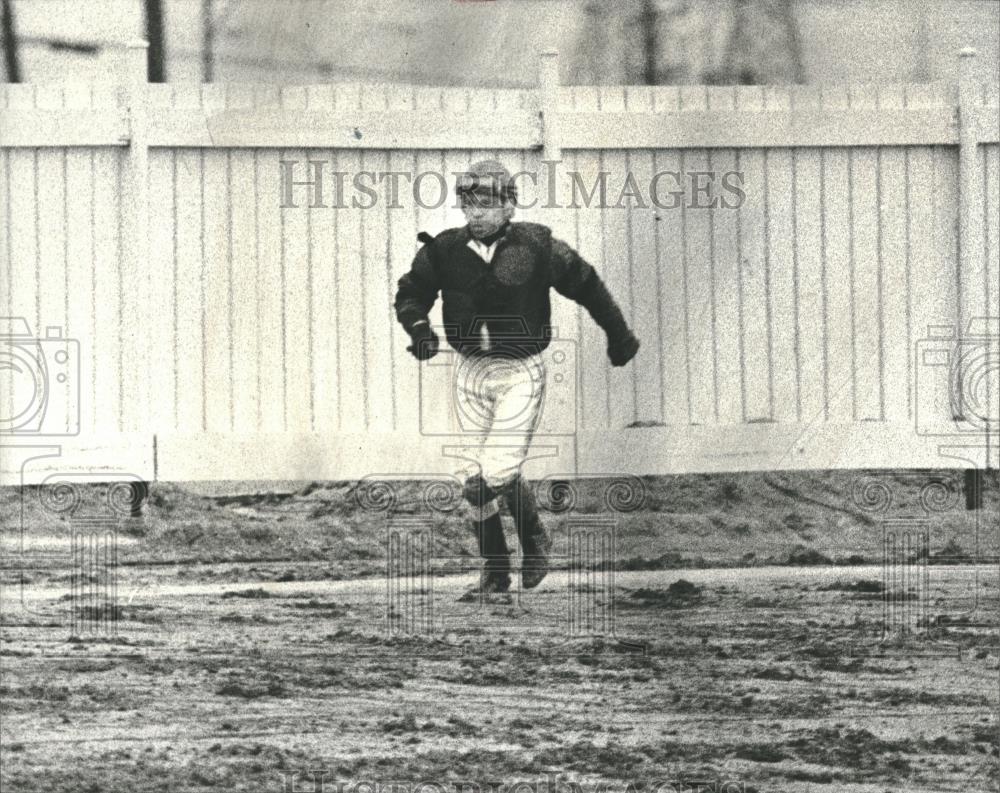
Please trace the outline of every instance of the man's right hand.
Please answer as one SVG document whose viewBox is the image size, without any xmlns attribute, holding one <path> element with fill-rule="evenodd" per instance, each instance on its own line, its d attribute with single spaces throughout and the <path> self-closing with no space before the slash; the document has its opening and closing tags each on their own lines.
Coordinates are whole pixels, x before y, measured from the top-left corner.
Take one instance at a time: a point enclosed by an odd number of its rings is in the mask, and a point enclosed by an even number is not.
<svg viewBox="0 0 1000 793">
<path fill-rule="evenodd" d="M 612 366 L 616 367 L 620 367 L 624 366 L 634 358 L 637 353 L 640 346 L 639 340 L 629 331 L 623 338 L 618 339 L 613 343 L 609 340 L 607 350 Z"/>
<path fill-rule="evenodd" d="M 440 340 L 427 321 L 415 323 L 409 331 L 413 343 L 406 348 L 417 360 L 428 360 L 437 354 Z"/>
</svg>

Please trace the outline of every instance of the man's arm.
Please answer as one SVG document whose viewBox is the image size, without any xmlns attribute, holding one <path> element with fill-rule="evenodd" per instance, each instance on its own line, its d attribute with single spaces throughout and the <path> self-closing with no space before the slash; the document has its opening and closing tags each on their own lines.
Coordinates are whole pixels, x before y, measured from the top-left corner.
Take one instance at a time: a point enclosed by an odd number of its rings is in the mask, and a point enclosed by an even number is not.
<svg viewBox="0 0 1000 793">
<path fill-rule="evenodd" d="M 572 248 L 561 240 L 553 239 L 551 260 L 552 286 L 561 294 L 582 305 L 605 332 L 608 339 L 608 354 L 613 366 L 623 366 L 634 357 L 639 347 L 639 342 L 631 331 L 621 311 L 596 271 Z"/>
<path fill-rule="evenodd" d="M 426 244 L 418 252 L 411 266 L 411 270 L 399 279 L 394 304 L 397 318 L 404 329 L 412 338 L 413 344 L 407 348 L 419 361 L 432 357 L 437 352 L 438 342 L 437 336 L 430 327 L 428 315 L 438 295 L 439 287 L 437 274 Z"/>
<path fill-rule="evenodd" d="M 397 319 L 406 331 L 410 333 L 413 325 L 420 321 L 427 322 L 429 313 L 437 298 L 439 288 L 436 270 L 425 245 L 418 252 L 413 261 L 410 271 L 400 278 L 394 304 Z"/>
</svg>

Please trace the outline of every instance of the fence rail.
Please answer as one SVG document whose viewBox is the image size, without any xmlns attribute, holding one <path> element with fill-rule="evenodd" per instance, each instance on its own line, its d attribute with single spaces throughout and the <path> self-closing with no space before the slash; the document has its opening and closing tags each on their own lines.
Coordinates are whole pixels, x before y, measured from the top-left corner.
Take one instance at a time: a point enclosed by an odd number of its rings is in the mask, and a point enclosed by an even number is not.
<svg viewBox="0 0 1000 793">
<path fill-rule="evenodd" d="M 285 87 L 213 84 L 190 86 L 155 84 L 147 87 L 150 116 L 146 144 L 151 147 L 403 149 L 540 149 L 545 142 L 540 90 L 458 89 L 352 84 Z M 712 87 L 560 87 L 554 110 L 547 111 L 550 126 L 557 114 L 562 149 L 729 148 L 901 145 L 957 145 L 959 132 L 954 86 L 943 83 L 874 86 Z M 85 85 L 68 88 L 26 85 L 4 85 L 0 147 L 129 146 L 129 109 L 124 96 Z M 1000 142 L 996 84 L 974 85 L 971 121 L 980 144 Z"/>
<path fill-rule="evenodd" d="M 997 84 L 756 87 L 561 87 L 554 82 L 555 57 L 543 57 L 539 90 L 448 89 L 360 84 L 295 87 L 145 85 L 143 48 L 134 49 L 133 78 L 120 86 L 3 86 L 0 92 L 2 314 L 25 317 L 36 334 L 55 324 L 81 343 L 80 436 L 52 439 L 63 451 L 38 469 L 127 470 L 166 479 L 334 477 L 442 468 L 440 440 L 420 435 L 419 398 L 449 403 L 443 383 L 425 392 L 390 309 L 395 282 L 410 266 L 419 229 L 434 232 L 463 222 L 453 206 L 419 202 L 409 189 L 370 208 L 316 198 L 317 184 L 294 184 L 289 207 L 283 174 L 308 183 L 319 167 L 327 191 L 335 173 L 451 173 L 486 155 L 541 177 L 522 179 L 523 218 L 548 224 L 599 269 L 645 344 L 635 363 L 623 371 L 607 366 L 602 335 L 575 305 L 557 299 L 553 321 L 577 351 L 572 403 L 581 431 L 539 466 L 644 473 L 755 468 L 965 465 L 982 457 L 982 438 L 963 426 L 950 435 L 921 424 L 930 409 L 941 427 L 952 420 L 947 389 L 917 354 L 930 325 L 966 329 L 972 319 L 1000 316 L 1000 127 Z M 743 195 L 737 206 L 696 206 L 698 174 L 732 174 Z M 560 208 L 545 208 L 547 161 L 560 160 Z M 0 465 L 7 482 L 22 455 L 7 444 L 43 439 L 5 436 Z M 575 188 L 599 185 L 607 174 L 608 200 L 589 204 Z M 656 204 L 649 189 L 658 176 L 683 195 Z M 1000 319 L 985 325 L 1000 336 Z"/>
</svg>

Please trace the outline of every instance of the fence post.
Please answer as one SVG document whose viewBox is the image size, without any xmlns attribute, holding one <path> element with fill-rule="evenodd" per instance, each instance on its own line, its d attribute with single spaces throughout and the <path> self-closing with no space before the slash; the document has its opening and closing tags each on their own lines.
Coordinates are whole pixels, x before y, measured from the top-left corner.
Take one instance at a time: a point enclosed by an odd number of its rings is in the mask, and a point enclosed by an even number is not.
<svg viewBox="0 0 1000 793">
<path fill-rule="evenodd" d="M 977 52 L 974 48 L 964 48 L 959 55 L 959 77 L 958 92 L 959 114 L 959 164 L 960 172 L 959 191 L 959 260 L 957 316 L 960 333 L 964 333 L 969 320 L 976 313 L 977 299 L 971 292 L 976 281 L 984 272 L 984 255 L 982 189 L 982 170 L 980 166 L 978 146 L 980 103 L 977 94 L 978 82 L 974 78 L 975 61 Z"/>
<path fill-rule="evenodd" d="M 547 49 L 539 53 L 539 89 L 542 126 L 542 168 L 545 182 L 543 207 L 548 210 L 546 222 L 557 236 L 563 239 L 573 239 L 573 211 L 562 200 L 566 192 L 563 186 L 564 170 L 562 160 L 561 136 L 562 118 L 560 70 L 560 59 L 558 49 Z M 564 301 L 555 301 L 551 320 L 553 336 L 566 340 L 580 339 L 578 312 Z M 544 472 L 566 471 L 568 464 L 573 472 L 579 472 L 579 448 L 577 436 L 560 437 L 554 454 L 544 465 Z M 580 381 L 577 369 L 578 357 L 572 355 L 572 362 L 559 376 L 571 378 L 577 389 Z"/>
<path fill-rule="evenodd" d="M 561 159 L 560 135 L 559 124 L 560 100 L 559 56 L 558 50 L 545 50 L 540 53 L 539 68 L 540 101 L 543 147 L 542 157 L 544 163 L 551 163 L 545 167 L 547 196 L 545 205 L 555 207 L 560 205 L 560 196 L 557 164 Z"/>
<path fill-rule="evenodd" d="M 983 202 L 983 171 L 979 155 L 979 128 L 982 109 L 979 81 L 975 79 L 976 51 L 973 47 L 960 50 L 958 94 L 959 115 L 959 260 L 957 307 L 958 332 L 965 335 L 970 320 L 977 316 L 984 317 L 993 313 L 987 299 L 988 292 L 986 272 L 984 242 L 985 216 Z M 992 458 L 990 431 L 986 430 L 983 435 L 986 449 L 986 467 Z M 981 474 L 974 468 L 966 471 L 967 486 Z M 967 508 L 977 508 L 977 495 L 974 491 L 971 499 L 967 492 Z M 986 380 L 987 404 L 993 404 L 997 395 L 990 395 L 990 382 Z M 965 373 L 958 373 L 958 383 L 965 383 Z"/>
<path fill-rule="evenodd" d="M 123 430 L 145 434 L 150 420 L 150 395 L 148 386 L 153 358 L 148 319 L 153 308 L 150 304 L 149 244 L 148 82 L 148 41 L 134 40 L 126 46 L 124 85 L 128 117 L 129 138 L 123 172 L 123 192 L 121 197 L 122 265 L 121 299 L 122 303 L 122 385 L 121 423 Z"/>
</svg>

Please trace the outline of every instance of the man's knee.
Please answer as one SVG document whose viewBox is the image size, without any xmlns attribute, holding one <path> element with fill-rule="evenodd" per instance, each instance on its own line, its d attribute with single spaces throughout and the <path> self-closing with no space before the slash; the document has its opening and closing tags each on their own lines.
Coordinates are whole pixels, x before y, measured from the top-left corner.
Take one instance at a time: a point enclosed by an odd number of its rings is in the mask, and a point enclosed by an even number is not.
<svg viewBox="0 0 1000 793">
<path fill-rule="evenodd" d="M 463 494 L 468 503 L 475 507 L 481 507 L 487 504 L 496 498 L 497 493 L 480 474 L 476 474 L 467 478 L 464 485 Z"/>
<path fill-rule="evenodd" d="M 505 480 L 502 485 L 495 488 L 510 504 L 524 500 L 530 501 L 533 494 L 528 484 L 518 471 L 515 474 Z"/>
<path fill-rule="evenodd" d="M 502 480 L 490 483 L 495 491 L 505 502 L 513 514 L 517 510 L 536 511 L 534 491 L 518 470 L 513 473 Z"/>
</svg>

